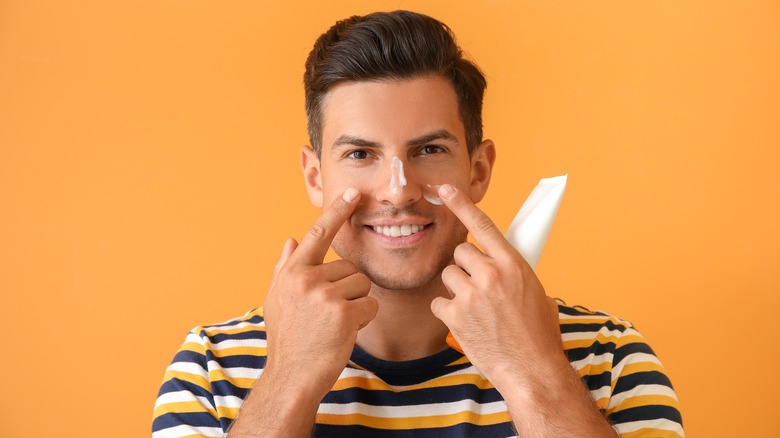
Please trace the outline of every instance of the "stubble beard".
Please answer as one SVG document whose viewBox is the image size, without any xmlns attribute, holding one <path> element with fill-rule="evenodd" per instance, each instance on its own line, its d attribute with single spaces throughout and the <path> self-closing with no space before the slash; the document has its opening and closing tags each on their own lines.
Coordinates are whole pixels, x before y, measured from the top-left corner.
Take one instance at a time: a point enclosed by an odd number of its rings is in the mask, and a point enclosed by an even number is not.
<svg viewBox="0 0 780 438">
<path fill-rule="evenodd" d="M 358 271 L 366 275 L 375 286 L 390 291 L 409 291 L 423 288 L 440 279 L 441 273 L 445 267 L 452 263 L 454 251 L 457 246 L 465 241 L 468 233 L 465 227 L 459 227 L 450 239 L 438 247 L 430 257 L 424 257 L 424 262 L 428 267 L 420 271 L 404 264 L 403 260 L 412 255 L 418 249 L 404 249 L 390 250 L 396 262 L 391 266 L 378 266 L 379 261 L 372 260 L 364 249 L 346 251 L 346 245 L 342 245 L 339 239 L 334 240 L 332 247 L 341 258 L 350 261 L 356 265 Z M 421 256 L 417 254 L 417 259 Z"/>
</svg>

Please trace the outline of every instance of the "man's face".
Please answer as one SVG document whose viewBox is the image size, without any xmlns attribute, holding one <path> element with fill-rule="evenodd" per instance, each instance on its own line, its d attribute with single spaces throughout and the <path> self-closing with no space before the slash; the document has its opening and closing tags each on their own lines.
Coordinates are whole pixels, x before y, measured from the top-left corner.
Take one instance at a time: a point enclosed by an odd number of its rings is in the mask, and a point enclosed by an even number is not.
<svg viewBox="0 0 780 438">
<path fill-rule="evenodd" d="M 323 107 L 322 151 L 319 163 L 308 148 L 304 149 L 303 163 L 306 181 L 313 204 L 326 208 L 349 187 L 356 187 L 361 193 L 360 203 L 355 212 L 339 231 L 332 245 L 339 256 L 352 262 L 378 286 L 395 290 L 419 288 L 438 278 L 443 268 L 451 262 L 454 248 L 466 238 L 467 230 L 446 207 L 429 202 L 425 197 L 436 196 L 436 186 L 447 183 L 470 195 L 475 202 L 479 201 L 487 188 L 494 155 L 493 143 L 483 142 L 470 159 L 467 149 L 463 124 L 460 120 L 456 95 L 450 82 L 439 76 L 420 79 L 348 82 L 336 85 L 327 93 Z M 399 160 L 403 167 L 403 175 L 398 171 Z M 401 187 L 402 175 L 407 184 Z"/>
</svg>

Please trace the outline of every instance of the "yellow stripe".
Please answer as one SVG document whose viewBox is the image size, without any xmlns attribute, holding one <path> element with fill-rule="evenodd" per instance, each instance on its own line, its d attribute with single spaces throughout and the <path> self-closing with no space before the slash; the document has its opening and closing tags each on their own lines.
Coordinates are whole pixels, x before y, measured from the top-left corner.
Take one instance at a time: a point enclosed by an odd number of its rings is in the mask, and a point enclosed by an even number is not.
<svg viewBox="0 0 780 438">
<path fill-rule="evenodd" d="M 214 382 L 221 381 L 225 381 L 229 382 L 234 385 L 243 388 L 251 388 L 257 380 L 256 378 L 238 377 L 230 376 L 226 374 L 222 369 L 217 369 L 209 371 L 209 377 L 210 381 Z"/>
<path fill-rule="evenodd" d="M 154 409 L 154 419 L 166 413 L 189 413 L 208 412 L 216 419 L 218 419 L 217 412 L 216 410 L 209 408 L 196 401 L 188 401 L 184 402 L 174 402 L 161 405 Z"/>
<path fill-rule="evenodd" d="M 511 421 L 508 411 L 490 414 L 477 414 L 470 411 L 455 413 L 456 414 L 419 417 L 391 418 L 370 416 L 363 414 L 317 414 L 317 422 L 321 424 L 338 425 L 357 425 L 374 428 L 396 430 L 447 427 L 463 423 L 468 423 L 481 426 L 498 424 Z"/>
<path fill-rule="evenodd" d="M 596 400 L 595 401 L 597 405 L 598 408 L 602 410 L 607 411 L 609 402 L 609 398 L 608 396 L 606 397 L 602 397 Z"/>
<path fill-rule="evenodd" d="M 264 326 L 260 326 L 256 323 L 250 323 L 249 325 L 241 327 L 235 327 L 231 326 L 225 327 L 211 327 L 207 329 L 203 328 L 202 330 L 205 331 L 208 336 L 213 336 L 218 334 L 222 334 L 229 335 L 242 333 L 252 331 L 257 331 L 264 332 L 266 331 Z"/>
<path fill-rule="evenodd" d="M 201 354 L 201 355 L 205 355 L 205 349 L 203 345 L 199 343 L 193 342 L 185 342 L 179 350 L 180 351 L 190 351 Z"/>
<path fill-rule="evenodd" d="M 224 418 L 233 419 L 237 418 L 238 414 L 239 414 L 240 408 L 229 408 L 220 406 L 219 405 L 217 409 L 220 418 Z"/>
<path fill-rule="evenodd" d="M 204 435 L 200 434 L 196 434 L 192 435 L 188 435 L 180 437 L 177 438 L 204 438 Z M 221 437 L 221 435 L 217 436 L 220 437 Z"/>
<path fill-rule="evenodd" d="M 613 343 L 618 347 L 633 343 L 643 343 L 645 342 L 644 338 L 639 335 L 632 334 L 626 335 L 614 335 L 606 336 L 596 332 L 596 336 L 583 339 L 575 339 L 563 341 L 563 349 L 586 348 L 590 348 L 596 341 L 602 344 Z"/>
<path fill-rule="evenodd" d="M 656 371 L 661 373 L 665 373 L 663 368 L 660 364 L 653 362 L 645 361 L 643 362 L 638 362 L 626 364 L 623 369 L 621 373 L 620 377 L 622 377 L 636 373 L 641 372 Z"/>
<path fill-rule="evenodd" d="M 190 373 L 174 370 L 169 369 L 166 373 L 164 377 L 164 382 L 170 381 L 174 378 L 188 382 L 198 386 L 211 393 L 210 385 L 206 378 L 202 376 Z"/>
<path fill-rule="evenodd" d="M 625 433 L 620 434 L 621 438 L 644 438 L 650 436 L 654 438 L 685 438 L 674 431 L 652 428 L 643 428 L 636 431 Z M 618 428 L 620 427 L 618 424 Z"/>
<path fill-rule="evenodd" d="M 211 351 L 216 357 L 220 358 L 238 355 L 265 356 L 267 355 L 267 349 L 263 347 L 238 346 L 234 347 L 225 348 L 220 350 L 212 349 Z"/>
<path fill-rule="evenodd" d="M 609 410 L 606 412 L 610 415 L 627 409 L 644 406 L 658 405 L 662 406 L 677 407 L 677 400 L 670 396 L 654 394 L 649 394 L 647 395 L 638 395 L 624 399 L 616 409 Z"/>
<path fill-rule="evenodd" d="M 444 387 L 452 387 L 462 385 L 470 384 L 482 389 L 489 389 L 494 387 L 489 381 L 476 374 L 464 374 L 462 375 L 451 375 L 435 379 L 416 385 L 408 386 L 404 386 L 402 390 L 404 391 Z M 341 390 L 355 387 L 370 390 L 381 390 L 397 392 L 401 391 L 396 387 L 392 386 L 377 378 L 355 377 L 347 377 L 337 381 L 331 390 Z"/>
<path fill-rule="evenodd" d="M 586 363 L 580 368 L 576 370 L 581 378 L 588 376 L 597 375 L 607 372 L 611 371 L 612 367 L 612 362 L 602 362 L 604 363 L 596 364 Z"/>
<path fill-rule="evenodd" d="M 626 322 L 618 320 L 613 317 L 597 315 L 592 315 L 575 317 L 569 315 L 563 316 L 559 315 L 559 323 L 562 325 L 587 324 L 597 324 L 601 325 L 607 322 L 610 322 L 619 327 L 629 328 L 632 326 Z"/>
</svg>

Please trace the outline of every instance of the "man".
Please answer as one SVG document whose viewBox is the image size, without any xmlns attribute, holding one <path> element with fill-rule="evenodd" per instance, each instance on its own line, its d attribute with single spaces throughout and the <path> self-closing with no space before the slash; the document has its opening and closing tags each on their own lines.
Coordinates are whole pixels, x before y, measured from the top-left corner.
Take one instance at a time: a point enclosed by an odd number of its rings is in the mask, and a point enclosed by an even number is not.
<svg viewBox="0 0 780 438">
<path fill-rule="evenodd" d="M 487 191 L 496 154 L 493 142 L 482 138 L 481 105 L 486 83 L 478 68 L 462 56 L 447 26 L 429 17 L 404 11 L 355 17 L 340 22 L 319 38 L 306 63 L 305 86 L 311 148 L 303 147 L 301 161 L 310 200 L 325 211 L 299 243 L 288 240 L 277 263 L 264 306 L 228 323 L 193 329 L 169 368 L 156 403 L 154 437 L 209 436 L 252 437 L 347 436 L 438 436 L 533 437 L 684 436 L 676 396 L 657 359 L 638 333 L 626 321 L 549 299 L 534 272 L 476 205 Z M 322 263 L 330 245 L 342 259 Z M 445 343 L 450 331 L 463 352 Z M 465 242 L 469 231 L 482 249 Z"/>
</svg>

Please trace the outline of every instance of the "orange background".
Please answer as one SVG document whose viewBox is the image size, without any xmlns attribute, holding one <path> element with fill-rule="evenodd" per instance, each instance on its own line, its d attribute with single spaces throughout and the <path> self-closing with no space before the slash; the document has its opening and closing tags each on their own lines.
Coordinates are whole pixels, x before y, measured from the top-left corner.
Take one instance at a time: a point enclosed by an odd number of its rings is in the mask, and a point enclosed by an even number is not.
<svg viewBox="0 0 780 438">
<path fill-rule="evenodd" d="M 153 403 L 165 368 L 191 326 L 226 320 L 262 303 L 272 266 L 287 236 L 300 237 L 319 213 L 308 203 L 298 165 L 298 147 L 307 142 L 302 87 L 303 62 L 315 38 L 336 20 L 355 13 L 402 8 L 424 11 L 451 25 L 463 47 L 489 75 L 484 132 L 498 144 L 499 157 L 490 192 L 481 206 L 504 229 L 539 178 L 569 173 L 569 186 L 538 271 L 549 294 L 628 318 L 645 334 L 666 366 L 680 397 L 689 437 L 778 436 L 780 336 L 777 323 L 780 204 L 780 6 L 779 2 L 631 1 L 430 1 L 228 2 L 144 0 L 131 2 L 7 0 L 0 3 L 0 320 L 6 328 L 2 349 L 3 395 L 0 399 L 0 436 L 149 436 Z"/>
</svg>

